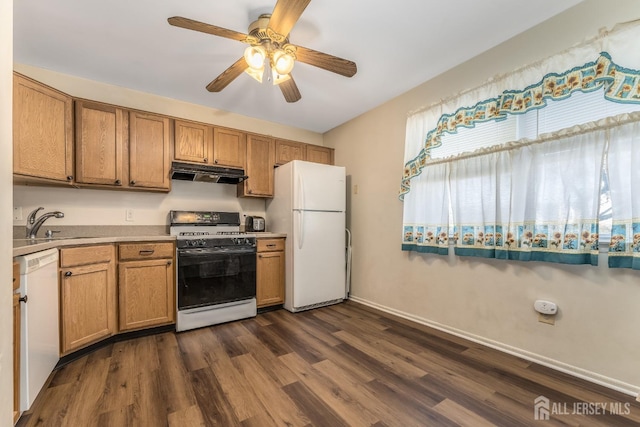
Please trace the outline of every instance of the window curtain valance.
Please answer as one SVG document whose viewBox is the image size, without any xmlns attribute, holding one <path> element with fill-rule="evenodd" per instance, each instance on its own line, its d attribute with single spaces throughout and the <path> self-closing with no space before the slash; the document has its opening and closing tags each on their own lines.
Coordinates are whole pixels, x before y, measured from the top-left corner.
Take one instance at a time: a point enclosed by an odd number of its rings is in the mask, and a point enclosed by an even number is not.
<svg viewBox="0 0 640 427">
<path fill-rule="evenodd" d="M 402 250 L 446 254 L 451 239 L 456 255 L 528 261 L 538 261 L 597 265 L 600 240 L 601 195 L 610 194 L 612 218 L 609 266 L 640 269 L 640 197 L 632 190 L 640 178 L 640 109 L 631 106 L 629 113 L 611 113 L 608 107 L 598 121 L 572 125 L 547 134 L 538 134 L 535 138 L 496 144 L 493 133 L 480 150 L 439 159 L 431 159 L 431 149 L 443 144 L 442 135 L 454 134 L 461 128 L 473 128 L 480 123 L 505 120 L 509 116 L 544 108 L 548 101 L 563 101 L 576 92 L 601 92 L 605 102 L 640 105 L 640 57 L 637 53 L 640 37 L 640 24 L 620 24 L 611 32 L 603 31 L 598 37 L 545 60 L 492 80 L 479 87 L 412 114 L 407 119 L 405 149 L 405 167 L 399 198 L 404 201 Z M 569 108 L 581 110 L 583 104 L 567 104 Z"/>
<path fill-rule="evenodd" d="M 605 99 L 614 102 L 640 104 L 640 56 L 637 52 L 640 35 L 640 25 L 635 22 L 616 26 L 613 31 L 602 31 L 598 37 L 544 60 L 503 76 L 496 77 L 480 87 L 462 93 L 426 109 L 412 113 L 407 119 L 405 143 L 405 163 L 399 196 L 401 200 L 410 192 L 412 179 L 420 174 L 430 159 L 430 150 L 440 145 L 442 134 L 454 133 L 461 127 L 472 128 L 479 123 L 495 120 L 503 120 L 510 114 L 523 114 L 533 109 L 543 108 L 549 100 L 567 99 L 575 91 L 590 92 L 601 90 Z"/>
</svg>

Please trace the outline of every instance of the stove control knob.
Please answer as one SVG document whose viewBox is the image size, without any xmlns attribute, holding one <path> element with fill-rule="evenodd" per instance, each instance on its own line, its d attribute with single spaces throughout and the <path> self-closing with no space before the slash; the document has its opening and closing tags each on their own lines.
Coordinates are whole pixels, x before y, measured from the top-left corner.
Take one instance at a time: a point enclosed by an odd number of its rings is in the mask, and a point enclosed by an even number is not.
<svg viewBox="0 0 640 427">
<path fill-rule="evenodd" d="M 251 245 L 251 243 L 250 239 L 246 238 L 244 240 L 244 244 L 249 245 Z"/>
<path fill-rule="evenodd" d="M 202 247 L 206 246 L 206 243 L 204 239 L 200 239 L 202 240 L 199 240 L 198 244 L 200 244 L 198 245 Z"/>
</svg>

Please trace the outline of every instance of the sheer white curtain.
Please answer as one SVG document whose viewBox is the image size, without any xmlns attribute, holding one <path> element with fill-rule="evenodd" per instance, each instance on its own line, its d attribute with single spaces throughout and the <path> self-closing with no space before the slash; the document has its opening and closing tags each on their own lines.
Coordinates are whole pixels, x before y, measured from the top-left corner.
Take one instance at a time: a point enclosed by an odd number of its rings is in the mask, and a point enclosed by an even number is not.
<svg viewBox="0 0 640 427">
<path fill-rule="evenodd" d="M 414 178 L 412 185 L 412 190 L 404 200 L 404 209 L 402 250 L 441 254 L 445 256 L 448 252 L 448 246 L 449 226 L 448 222 L 449 208 L 449 164 L 444 164 L 431 165 L 423 169 L 422 174 Z"/>
<path fill-rule="evenodd" d="M 610 138 L 608 154 L 608 171 L 613 222 L 609 250 L 609 266 L 615 268 L 632 268 L 640 271 L 640 194 L 635 186 L 640 184 L 640 123 L 636 122 L 612 128 L 609 132 Z"/>
<path fill-rule="evenodd" d="M 500 151 L 451 161 L 451 201 L 454 220 L 454 236 L 455 251 L 456 255 L 487 257 L 492 258 L 496 256 L 496 247 L 500 248 L 503 244 L 503 229 L 509 218 L 509 204 L 511 189 L 511 175 L 510 156 L 508 152 Z"/>
<path fill-rule="evenodd" d="M 605 131 L 599 130 L 517 148 L 511 152 L 511 199 L 509 223 L 504 249 L 504 257 L 509 259 L 597 265 L 598 243 L 598 222 L 600 199 L 600 182 L 606 144 Z"/>
</svg>

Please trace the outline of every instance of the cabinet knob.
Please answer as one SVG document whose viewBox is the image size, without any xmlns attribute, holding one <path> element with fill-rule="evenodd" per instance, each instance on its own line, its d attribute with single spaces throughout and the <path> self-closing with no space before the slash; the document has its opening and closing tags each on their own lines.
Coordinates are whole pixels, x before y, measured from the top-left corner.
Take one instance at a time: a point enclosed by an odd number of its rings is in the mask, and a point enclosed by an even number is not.
<svg viewBox="0 0 640 427">
<path fill-rule="evenodd" d="M 251 189 L 249 189 L 248 192 L 249 194 L 253 194 L 253 190 Z"/>
<path fill-rule="evenodd" d="M 130 185 L 136 185 L 136 181 L 135 180 L 131 180 L 130 183 Z"/>
<path fill-rule="evenodd" d="M 73 180 L 73 176 L 71 175 L 70 175 L 66 177 L 67 181 L 71 181 Z"/>
<path fill-rule="evenodd" d="M 218 164 L 218 160 L 216 158 L 214 161 L 215 164 Z"/>
<path fill-rule="evenodd" d="M 172 263 L 172 261 L 167 261 L 167 265 L 171 265 Z"/>
<path fill-rule="evenodd" d="M 20 297 L 19 300 L 21 302 L 27 303 L 28 299 L 28 297 L 26 294 L 24 297 Z"/>
<path fill-rule="evenodd" d="M 72 272 L 70 271 L 66 271 L 64 275 L 67 277 L 71 276 L 72 274 Z"/>
<path fill-rule="evenodd" d="M 208 158 L 204 158 L 203 161 L 206 162 L 208 161 Z"/>
<path fill-rule="evenodd" d="M 121 185 L 121 181 L 122 180 L 118 179 L 116 181 L 115 179 L 115 184 L 117 185 Z"/>
</svg>

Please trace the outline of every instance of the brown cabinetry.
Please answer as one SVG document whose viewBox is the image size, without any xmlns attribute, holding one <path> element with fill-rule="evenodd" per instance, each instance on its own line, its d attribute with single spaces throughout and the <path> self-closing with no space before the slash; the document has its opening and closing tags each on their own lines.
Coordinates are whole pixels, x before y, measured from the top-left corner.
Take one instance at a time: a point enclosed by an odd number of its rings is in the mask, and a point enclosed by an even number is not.
<svg viewBox="0 0 640 427">
<path fill-rule="evenodd" d="M 20 286 L 20 268 L 18 263 L 14 261 L 13 266 L 13 328 L 13 421 L 16 422 L 20 414 L 20 363 L 21 317 L 20 294 L 16 293 Z"/>
<path fill-rule="evenodd" d="M 114 186 L 122 186 L 125 181 L 123 174 L 123 154 L 126 135 L 127 118 L 123 109 L 114 106 L 79 100 L 75 104 L 76 174 L 76 182 L 83 184 L 98 184 Z"/>
<path fill-rule="evenodd" d="M 175 322 L 175 285 L 174 260 L 175 248 L 173 243 L 164 243 L 153 242 L 149 243 L 119 244 L 118 286 L 119 292 L 119 331 L 127 331 L 168 324 Z"/>
<path fill-rule="evenodd" d="M 306 150 L 306 160 L 310 162 L 321 163 L 330 165 L 334 164 L 333 155 L 333 149 L 326 147 L 311 145 L 307 145 Z"/>
<path fill-rule="evenodd" d="M 18 74 L 14 74 L 13 93 L 13 172 L 15 181 L 36 181 L 40 180 L 56 182 L 73 182 L 73 111 L 72 98 L 47 86 L 24 77 Z"/>
<path fill-rule="evenodd" d="M 282 140 L 276 140 L 275 142 L 276 156 L 275 165 L 281 165 L 293 160 L 306 160 L 305 150 L 306 144 L 304 144 L 299 142 Z"/>
<path fill-rule="evenodd" d="M 209 126 L 199 123 L 177 120 L 175 120 L 174 153 L 175 160 L 200 163 L 209 163 L 213 154 L 211 151 L 213 147 L 213 129 Z"/>
<path fill-rule="evenodd" d="M 171 121 L 168 117 L 135 111 L 130 111 L 110 105 L 78 100 L 76 104 L 76 183 L 81 184 L 107 186 L 117 188 L 170 191 L 171 136 Z"/>
<path fill-rule="evenodd" d="M 171 126 L 171 121 L 168 117 L 134 111 L 129 111 L 129 186 L 139 188 L 152 188 L 164 190 L 170 190 L 171 144 L 172 137 Z"/>
<path fill-rule="evenodd" d="M 108 337 L 116 333 L 116 314 L 117 308 L 115 278 L 115 257 L 113 245 L 100 245 L 98 246 L 67 248 L 60 250 L 60 285 L 61 355 L 67 354 Z"/>
<path fill-rule="evenodd" d="M 174 160 L 216 165 L 235 168 L 245 168 L 246 140 L 244 133 L 236 130 L 213 127 L 205 124 L 179 120 L 175 120 Z"/>
<path fill-rule="evenodd" d="M 256 284 L 257 302 L 257 307 L 259 308 L 276 305 L 284 303 L 285 293 L 285 238 L 269 238 L 267 239 L 257 239 L 257 246 Z"/>
<path fill-rule="evenodd" d="M 238 185 L 238 196 L 261 197 L 272 197 L 274 189 L 274 175 L 273 171 L 274 157 L 274 140 L 265 136 L 248 134 L 247 136 L 246 151 L 246 168 L 245 172 L 250 178 Z"/>
</svg>

